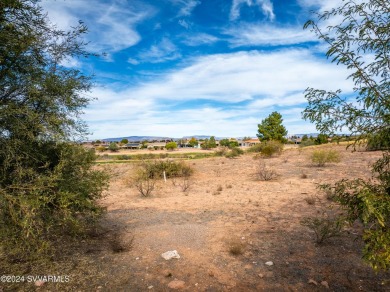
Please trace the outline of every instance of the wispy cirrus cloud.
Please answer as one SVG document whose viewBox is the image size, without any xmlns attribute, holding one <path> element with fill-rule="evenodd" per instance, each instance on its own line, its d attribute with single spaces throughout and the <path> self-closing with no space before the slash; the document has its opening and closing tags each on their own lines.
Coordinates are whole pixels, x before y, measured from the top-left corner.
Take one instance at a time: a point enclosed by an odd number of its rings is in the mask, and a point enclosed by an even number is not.
<svg viewBox="0 0 390 292">
<path fill-rule="evenodd" d="M 114 53 L 135 45 L 142 39 L 136 28 L 138 24 L 154 15 L 156 11 L 153 7 L 144 3 L 135 2 L 131 5 L 126 1 L 120 1 L 108 2 L 100 0 L 91 2 L 87 1 L 55 1 L 45 0 L 41 2 L 43 7 L 47 12 L 52 22 L 62 29 L 69 29 L 69 27 L 77 25 L 80 19 L 89 27 L 89 32 L 86 36 L 91 43 L 89 46 L 91 50 L 98 52 Z"/>
<path fill-rule="evenodd" d="M 230 20 L 234 21 L 240 18 L 240 9 L 241 9 L 243 5 L 251 6 L 255 6 L 259 7 L 265 16 L 270 20 L 274 20 L 275 16 L 275 15 L 273 11 L 273 5 L 271 1 L 269 0 L 233 0 L 230 12 Z"/>
<path fill-rule="evenodd" d="M 161 41 L 147 49 L 144 50 L 139 53 L 136 58 L 128 58 L 128 62 L 134 65 L 137 65 L 141 63 L 160 63 L 175 60 L 181 57 L 181 55 L 178 49 L 168 38 L 164 37 Z"/>
<path fill-rule="evenodd" d="M 188 46 L 194 46 L 208 45 L 213 44 L 221 40 L 217 37 L 206 33 L 196 33 L 194 34 L 182 35 L 182 43 Z"/>
<path fill-rule="evenodd" d="M 249 24 L 247 23 L 224 30 L 223 33 L 230 36 L 228 41 L 232 47 L 252 46 L 285 45 L 290 45 L 302 43 L 310 41 L 317 41 L 315 35 L 308 30 L 304 30 L 300 27 L 287 26 L 264 24 Z"/>
<path fill-rule="evenodd" d="M 200 4 L 201 4 L 201 1 L 195 0 L 172 0 L 177 3 L 182 6 L 181 7 L 178 14 L 179 17 L 184 16 L 190 16 L 194 8 Z"/>
</svg>

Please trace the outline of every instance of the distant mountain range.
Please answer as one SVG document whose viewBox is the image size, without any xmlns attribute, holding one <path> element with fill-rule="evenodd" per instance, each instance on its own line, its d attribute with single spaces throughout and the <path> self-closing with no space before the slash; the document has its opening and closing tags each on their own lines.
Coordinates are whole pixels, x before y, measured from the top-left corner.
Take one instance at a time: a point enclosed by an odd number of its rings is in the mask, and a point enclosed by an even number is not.
<svg viewBox="0 0 390 292">
<path fill-rule="evenodd" d="M 98 139 L 102 141 L 119 142 L 124 139 L 126 139 L 130 142 L 141 141 L 166 140 L 190 139 L 193 137 L 198 140 L 201 139 L 208 139 L 213 135 L 194 135 L 190 136 L 185 136 L 181 138 L 168 137 L 160 136 L 132 136 L 120 137 L 110 138 Z M 214 137 L 218 140 L 219 140 L 223 139 L 228 137 Z"/>
<path fill-rule="evenodd" d="M 141 141 L 151 141 L 155 140 L 159 141 L 164 140 L 171 140 L 186 139 L 190 139 L 193 137 L 198 140 L 203 139 L 208 139 L 213 135 L 192 135 L 190 136 L 185 136 L 181 138 L 168 137 L 164 136 L 131 136 L 121 137 L 109 138 L 99 139 L 102 141 L 119 142 L 124 139 L 126 139 L 130 142 Z M 305 135 L 314 137 L 318 137 L 318 133 L 309 133 L 307 134 L 293 134 L 289 135 L 289 137 L 294 136 L 300 137 L 300 138 Z M 219 140 L 228 138 L 232 138 L 230 137 L 215 137 L 215 139 Z M 241 139 L 244 137 L 237 137 L 237 139 Z"/>
</svg>

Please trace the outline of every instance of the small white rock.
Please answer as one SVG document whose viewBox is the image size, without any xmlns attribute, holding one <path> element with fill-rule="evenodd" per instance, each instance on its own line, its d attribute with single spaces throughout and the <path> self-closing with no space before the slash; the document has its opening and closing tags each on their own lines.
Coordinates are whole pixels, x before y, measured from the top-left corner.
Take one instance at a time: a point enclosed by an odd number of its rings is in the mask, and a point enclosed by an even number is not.
<svg viewBox="0 0 390 292">
<path fill-rule="evenodd" d="M 174 251 L 168 251 L 160 255 L 166 260 L 169 260 L 173 258 L 175 258 L 179 259 L 180 257 L 180 256 L 176 250 L 172 250 Z"/>
<path fill-rule="evenodd" d="M 265 265 L 270 266 L 274 265 L 275 264 L 271 261 L 267 261 L 265 264 Z"/>
<path fill-rule="evenodd" d="M 151 285 L 149 286 L 148 287 L 149 290 L 153 288 L 153 286 Z"/>
</svg>

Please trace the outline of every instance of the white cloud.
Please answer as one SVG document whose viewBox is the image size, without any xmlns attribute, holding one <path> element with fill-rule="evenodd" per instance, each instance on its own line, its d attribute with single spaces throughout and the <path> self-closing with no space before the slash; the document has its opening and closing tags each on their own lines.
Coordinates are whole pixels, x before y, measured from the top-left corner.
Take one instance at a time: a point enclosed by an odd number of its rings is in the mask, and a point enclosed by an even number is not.
<svg viewBox="0 0 390 292">
<path fill-rule="evenodd" d="M 220 40 L 216 37 L 212 35 L 205 33 L 196 33 L 198 34 L 193 34 L 183 35 L 182 38 L 182 43 L 183 43 L 188 46 L 195 46 L 212 44 L 219 41 Z"/>
<path fill-rule="evenodd" d="M 232 47 L 249 46 L 274 45 L 287 45 L 303 43 L 304 42 L 317 40 L 314 34 L 307 30 L 303 30 L 302 27 L 284 27 L 265 24 L 243 24 L 243 25 L 225 30 L 224 33 L 231 36 L 228 40 Z"/>
<path fill-rule="evenodd" d="M 266 17 L 272 21 L 275 17 L 273 10 L 273 5 L 271 1 L 269 0 L 233 0 L 232 5 L 230 12 L 230 20 L 237 20 L 240 16 L 240 11 L 241 7 L 245 4 L 249 6 L 258 6 Z"/>
<path fill-rule="evenodd" d="M 191 15 L 192 12 L 194 8 L 200 4 L 201 2 L 197 0 L 176 0 L 176 2 L 178 2 L 182 4 L 183 5 L 179 12 L 178 16 L 187 16 Z"/>
<path fill-rule="evenodd" d="M 189 29 L 192 24 L 184 19 L 180 19 L 178 22 L 178 24 L 187 29 Z"/>
<path fill-rule="evenodd" d="M 89 32 L 86 36 L 91 42 L 90 48 L 95 51 L 111 53 L 119 51 L 137 44 L 142 39 L 136 30 L 136 25 L 154 14 L 154 10 L 149 6 L 142 5 L 138 7 L 121 0 L 113 2 L 97 1 L 90 2 L 86 1 L 51 1 L 47 0 L 42 2 L 42 6 L 48 13 L 50 20 L 60 28 L 66 30 L 78 24 L 78 20 L 82 20 L 89 28 Z"/>
<path fill-rule="evenodd" d="M 255 135 L 258 123 L 276 108 L 294 108 L 295 110 L 284 110 L 284 116 L 289 133 L 314 131 L 314 126 L 302 121 L 297 109 L 305 107 L 303 92 L 307 87 L 312 87 L 333 90 L 340 88 L 348 93 L 353 86 L 350 80 L 345 80 L 348 73 L 345 69 L 318 58 L 306 49 L 287 49 L 274 52 L 262 52 L 258 51 L 211 55 L 188 60 L 189 65 L 181 69 L 174 70 L 162 76 L 156 76 L 153 81 L 136 85 L 120 90 L 114 90 L 110 88 L 96 90 L 91 94 L 100 100 L 87 109 L 85 118 L 91 126 L 91 130 L 95 132 L 94 138 L 102 138 L 110 136 L 137 135 L 162 135 L 178 137 L 200 133 L 222 136 L 234 136 Z"/>
<path fill-rule="evenodd" d="M 167 38 L 163 38 L 158 44 L 154 45 L 151 46 L 150 49 L 142 51 L 138 54 L 138 57 L 136 61 L 146 63 L 159 63 L 163 62 L 177 59 L 181 57 L 181 55 L 179 52 L 177 47 Z"/>
</svg>

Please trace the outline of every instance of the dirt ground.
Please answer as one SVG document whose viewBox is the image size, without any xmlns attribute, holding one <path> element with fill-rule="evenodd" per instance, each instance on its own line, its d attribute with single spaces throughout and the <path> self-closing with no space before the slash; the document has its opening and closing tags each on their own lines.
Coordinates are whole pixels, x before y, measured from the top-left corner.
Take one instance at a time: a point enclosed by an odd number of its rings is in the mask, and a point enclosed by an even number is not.
<svg viewBox="0 0 390 292">
<path fill-rule="evenodd" d="M 370 165 L 381 156 L 380 152 L 353 152 L 342 146 L 324 146 L 336 149 L 341 155 L 341 162 L 323 167 L 313 166 L 307 158 L 314 148 L 286 149 L 281 156 L 262 160 L 279 175 L 273 181 L 259 181 L 254 176 L 259 162 L 250 153 L 234 159 L 218 157 L 186 161 L 194 170 L 189 189 L 183 193 L 178 180 L 159 181 L 151 197 L 141 197 L 136 188 L 129 185 L 129 180 L 136 166 L 132 163 L 105 165 L 112 174 L 111 184 L 107 195 L 101 202 L 107 209 L 107 214 L 102 222 L 104 232 L 98 235 L 99 240 L 92 244 L 84 245 L 75 253 L 64 252 L 64 263 L 59 262 L 47 273 L 66 274 L 71 278 L 68 283 L 47 283 L 40 288 L 26 283 L 11 287 L 23 290 L 35 289 L 39 291 L 171 291 L 175 289 L 183 291 L 390 291 L 390 273 L 374 273 L 361 258 L 361 227 L 357 224 L 346 228 L 341 236 L 332 238 L 320 245 L 316 244 L 314 232 L 299 223 L 304 217 L 318 216 L 330 201 L 315 188 L 322 183 L 332 183 L 342 178 L 371 177 Z M 164 260 L 160 254 L 175 250 L 181 255 L 179 259 Z M 308 197 L 316 198 L 314 204 L 308 204 Z"/>
</svg>

